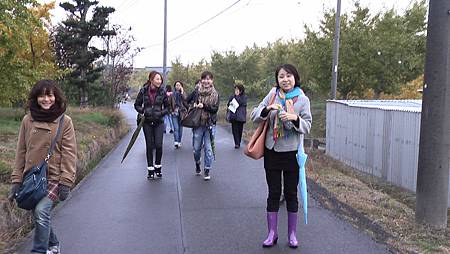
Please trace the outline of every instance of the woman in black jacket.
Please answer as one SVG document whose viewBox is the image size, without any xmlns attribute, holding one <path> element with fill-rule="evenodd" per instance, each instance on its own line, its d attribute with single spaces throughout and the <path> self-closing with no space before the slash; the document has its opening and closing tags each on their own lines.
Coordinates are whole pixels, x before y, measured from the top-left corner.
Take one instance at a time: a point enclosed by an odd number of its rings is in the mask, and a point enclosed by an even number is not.
<svg viewBox="0 0 450 254">
<path fill-rule="evenodd" d="M 234 94 L 230 97 L 227 104 L 228 107 L 234 98 L 239 105 L 234 113 L 231 111 L 228 112 L 229 120 L 232 126 L 232 132 L 236 149 L 240 148 L 241 141 L 242 137 L 244 123 L 246 122 L 247 108 L 247 97 L 245 94 L 245 90 L 244 86 L 240 84 L 236 84 L 234 87 Z"/>
<path fill-rule="evenodd" d="M 162 167 L 161 163 L 164 126 L 164 117 L 168 112 L 169 103 L 166 93 L 163 87 L 161 87 L 163 80 L 162 76 L 159 72 L 153 71 L 149 75 L 149 79 L 140 90 L 135 102 L 134 106 L 137 112 L 144 115 L 145 119 L 143 127 L 146 143 L 147 166 L 148 172 L 147 179 L 154 179 L 155 177 L 162 178 Z M 153 150 L 156 150 L 155 160 L 153 163 Z"/>
</svg>

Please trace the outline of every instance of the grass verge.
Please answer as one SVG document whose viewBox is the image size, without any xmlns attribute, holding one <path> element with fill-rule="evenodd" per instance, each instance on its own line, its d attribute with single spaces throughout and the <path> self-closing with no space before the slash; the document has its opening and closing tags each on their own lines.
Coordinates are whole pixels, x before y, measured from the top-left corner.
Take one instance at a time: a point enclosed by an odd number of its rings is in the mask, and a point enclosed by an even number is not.
<svg viewBox="0 0 450 254">
<path fill-rule="evenodd" d="M 312 197 L 318 201 L 324 207 L 332 211 L 338 216 L 348 221 L 354 226 L 367 233 L 376 241 L 384 244 L 395 253 L 450 253 L 450 223 L 446 229 L 440 230 L 429 228 L 415 223 L 415 194 L 407 190 L 393 185 L 373 176 L 357 171 L 341 162 L 333 159 L 319 151 L 309 151 L 310 159 L 307 166 L 309 180 L 308 185 Z"/>
</svg>

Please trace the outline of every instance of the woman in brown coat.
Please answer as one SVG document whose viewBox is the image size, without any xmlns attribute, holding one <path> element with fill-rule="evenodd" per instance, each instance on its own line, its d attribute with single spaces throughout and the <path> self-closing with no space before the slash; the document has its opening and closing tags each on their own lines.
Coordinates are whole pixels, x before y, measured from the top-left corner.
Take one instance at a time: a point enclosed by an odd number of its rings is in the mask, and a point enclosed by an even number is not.
<svg viewBox="0 0 450 254">
<path fill-rule="evenodd" d="M 43 160 L 46 156 L 51 143 L 55 136 L 58 128 L 60 118 L 64 117 L 61 127 L 61 133 L 56 142 L 53 154 L 48 163 L 48 193 L 46 197 L 42 198 L 33 210 L 33 214 L 35 219 L 35 232 L 33 244 L 32 253 L 59 253 L 59 242 L 51 226 L 51 210 L 53 205 L 57 200 L 64 201 L 67 197 L 71 188 L 75 181 L 77 151 L 74 127 L 71 118 L 64 114 L 66 107 L 66 100 L 62 92 L 54 80 L 40 80 L 34 86 L 29 94 L 28 105 L 29 112 L 23 119 L 20 128 L 15 161 L 15 167 L 12 173 L 12 184 L 9 199 L 12 201 L 22 182 L 24 174 L 34 166 Z"/>
</svg>

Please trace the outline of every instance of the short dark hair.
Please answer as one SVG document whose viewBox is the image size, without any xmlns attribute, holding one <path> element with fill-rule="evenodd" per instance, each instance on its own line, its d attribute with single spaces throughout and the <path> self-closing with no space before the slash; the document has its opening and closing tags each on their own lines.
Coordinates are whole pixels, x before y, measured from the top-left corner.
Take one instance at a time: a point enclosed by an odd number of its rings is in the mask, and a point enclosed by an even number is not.
<svg viewBox="0 0 450 254">
<path fill-rule="evenodd" d="M 285 64 L 278 66 L 275 73 L 275 78 L 277 86 L 278 89 L 280 86 L 278 80 L 278 73 L 279 73 L 281 69 L 283 69 L 288 73 L 294 75 L 295 83 L 294 87 L 300 87 L 300 78 L 299 74 L 297 70 L 293 65 L 289 64 Z"/>
<path fill-rule="evenodd" d="M 245 87 L 241 84 L 236 84 L 235 83 L 234 88 L 238 88 L 241 94 L 245 94 Z"/>
<path fill-rule="evenodd" d="M 201 79 L 204 79 L 208 77 L 208 75 L 211 79 L 215 79 L 214 78 L 213 74 L 209 71 L 203 71 L 201 75 Z"/>
<path fill-rule="evenodd" d="M 168 92 L 172 92 L 172 86 L 170 85 L 166 85 L 166 91 Z"/>
<path fill-rule="evenodd" d="M 37 105 L 37 98 L 40 96 L 53 94 L 55 98 L 55 104 L 56 104 L 61 108 L 65 108 L 67 105 L 67 100 L 62 91 L 59 87 L 56 81 L 52 80 L 38 80 L 32 88 L 29 94 L 28 98 L 27 107 L 30 108 L 32 104 Z"/>
</svg>

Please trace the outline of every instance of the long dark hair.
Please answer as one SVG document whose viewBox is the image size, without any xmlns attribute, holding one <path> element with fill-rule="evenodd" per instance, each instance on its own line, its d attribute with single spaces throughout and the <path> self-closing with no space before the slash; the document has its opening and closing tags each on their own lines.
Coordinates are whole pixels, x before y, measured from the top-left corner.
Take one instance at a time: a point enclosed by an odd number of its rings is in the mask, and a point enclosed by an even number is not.
<svg viewBox="0 0 450 254">
<path fill-rule="evenodd" d="M 37 99 L 39 96 L 53 94 L 55 98 L 55 103 L 60 109 L 66 108 L 67 104 L 67 100 L 62 91 L 59 87 L 56 81 L 52 80 L 39 80 L 33 87 L 30 92 L 28 97 L 27 108 L 29 108 L 33 105 L 37 105 L 38 104 Z"/>
<path fill-rule="evenodd" d="M 161 84 L 164 84 L 164 80 L 162 74 L 156 71 L 152 71 L 149 73 L 148 82 L 150 84 L 152 80 L 153 80 L 156 75 L 159 75 L 161 78 L 161 82 L 162 80 Z"/>
<path fill-rule="evenodd" d="M 300 87 L 300 78 L 299 74 L 297 70 L 293 65 L 289 64 L 285 64 L 278 66 L 275 72 L 275 78 L 277 86 L 278 89 L 280 87 L 278 79 L 278 73 L 279 73 L 281 69 L 283 69 L 288 73 L 294 75 L 295 83 L 294 87 Z"/>
</svg>

